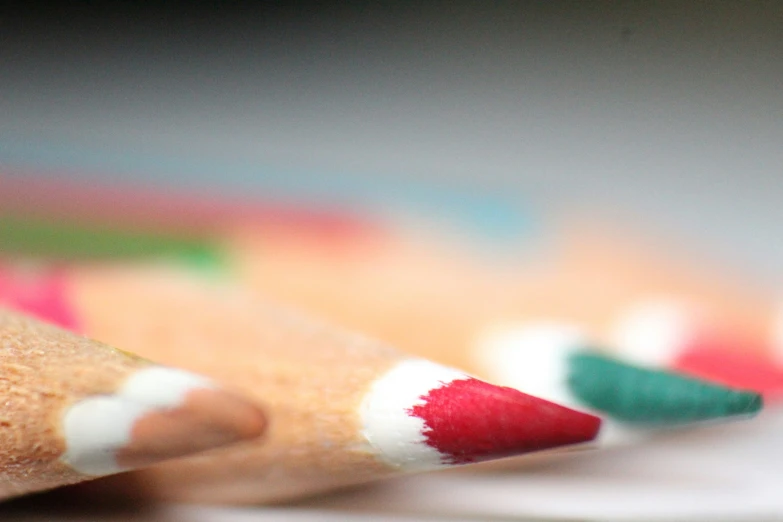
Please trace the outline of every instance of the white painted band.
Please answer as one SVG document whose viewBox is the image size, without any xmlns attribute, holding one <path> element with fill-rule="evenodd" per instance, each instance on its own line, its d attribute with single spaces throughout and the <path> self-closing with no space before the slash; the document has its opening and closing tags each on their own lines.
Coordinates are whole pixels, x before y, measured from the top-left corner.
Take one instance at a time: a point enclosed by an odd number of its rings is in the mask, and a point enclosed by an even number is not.
<svg viewBox="0 0 783 522">
<path fill-rule="evenodd" d="M 425 434 L 427 428 L 423 419 L 409 414 L 412 407 L 426 403 L 423 399 L 430 391 L 456 380 L 469 378 L 463 373 L 425 360 L 415 359 L 408 359 L 399 363 L 380 378 L 375 381 L 362 403 L 360 412 L 363 425 L 363 434 L 369 444 L 369 449 L 381 460 L 391 466 L 405 469 L 407 471 L 424 471 L 448 466 L 442 454 L 427 444 Z"/>
<path fill-rule="evenodd" d="M 62 423 L 66 449 L 60 459 L 81 474 L 99 476 L 125 471 L 117 464 L 116 453 L 131 442 L 133 428 L 136 422 L 152 411 L 175 408 L 181 405 L 190 391 L 196 389 L 210 388 L 214 385 L 207 379 L 185 371 L 156 366 L 134 372 L 115 394 L 88 397 L 72 405 L 65 413 Z"/>
</svg>

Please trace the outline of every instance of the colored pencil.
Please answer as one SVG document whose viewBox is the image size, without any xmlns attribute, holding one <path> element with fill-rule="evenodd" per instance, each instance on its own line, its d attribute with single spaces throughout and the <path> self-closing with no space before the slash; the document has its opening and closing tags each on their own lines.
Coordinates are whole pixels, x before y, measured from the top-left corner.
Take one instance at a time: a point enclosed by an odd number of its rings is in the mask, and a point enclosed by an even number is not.
<svg viewBox="0 0 783 522">
<path fill-rule="evenodd" d="M 595 342 L 641 363 L 664 363 L 668 368 L 737 388 L 758 390 L 772 401 L 783 394 L 783 383 L 773 362 L 765 358 L 757 336 L 742 336 L 731 332 L 751 329 L 738 323 L 758 322 L 766 301 L 753 294 L 716 282 L 717 277 L 692 277 L 693 270 L 647 260 L 658 257 L 624 241 L 591 232 L 573 234 L 550 246 L 551 254 L 489 262 L 464 249 L 449 248 L 428 237 L 420 241 L 405 233 L 347 215 L 277 206 L 239 205 L 116 191 L 60 189 L 68 198 L 52 197 L 52 191 L 18 182 L 7 186 L 19 196 L 5 210 L 28 216 L 0 215 L 0 250 L 16 254 L 52 256 L 63 259 L 151 256 L 173 256 L 199 266 L 230 270 L 241 280 L 263 293 L 427 357 L 480 374 L 481 344 L 475 341 L 480 332 L 506 320 L 536 322 L 555 320 L 584 327 Z M 650 314 L 649 296 L 668 290 L 675 314 Z M 679 353 L 681 357 L 650 357 L 649 353 Z"/>
<path fill-rule="evenodd" d="M 250 503 L 279 501 L 401 473 L 442 468 L 592 441 L 597 435 L 600 419 L 510 389 L 491 385 L 460 372 L 422 359 L 411 358 L 391 348 L 268 304 L 237 288 L 164 265 L 73 266 L 58 273 L 61 283 L 59 301 L 67 304 L 76 329 L 154 360 L 205 374 L 237 388 L 266 407 L 271 427 L 264 440 L 193 458 L 180 459 L 96 485 L 104 495 L 117 494 L 193 501 Z M 35 289 L 46 285 L 37 281 Z"/>
<path fill-rule="evenodd" d="M 501 330 L 497 329 L 477 338 L 478 358 L 475 366 L 479 373 L 490 377 L 493 382 L 532 392 L 536 395 L 580 409 L 596 412 L 625 424 L 643 428 L 667 427 L 755 413 L 760 407 L 760 398 L 754 393 L 729 389 L 691 380 L 663 371 L 632 366 L 589 348 L 585 336 L 577 336 L 565 326 L 552 325 L 539 327 L 531 325 L 513 325 Z M 64 271 L 53 270 L 24 279 L 13 278 L 13 271 L 0 270 L 0 296 L 22 296 L 16 299 L 17 306 L 71 328 L 77 328 L 77 321 L 66 303 L 67 277 Z M 605 431 L 601 442 L 622 442 L 624 437 L 616 437 L 622 430 Z M 599 390 L 610 388 L 612 401 L 594 399 L 608 396 Z M 636 440 L 635 435 L 625 440 Z"/>
<path fill-rule="evenodd" d="M 727 328 L 695 311 L 681 317 L 682 332 L 688 327 L 694 335 L 662 338 L 661 332 L 673 330 L 673 323 L 651 330 L 626 321 L 640 302 L 620 294 L 637 295 L 630 283 L 614 282 L 609 268 L 604 272 L 586 262 L 584 268 L 564 266 L 557 276 L 538 277 L 552 269 L 547 266 L 532 268 L 512 268 L 477 262 L 469 254 L 461 256 L 448 250 L 401 238 L 373 243 L 372 248 L 325 250 L 302 235 L 268 233 L 246 238 L 234 254 L 244 281 L 259 291 L 400 346 L 408 351 L 465 369 L 490 380 L 508 385 L 525 381 L 530 373 L 500 362 L 488 366 L 484 333 L 511 323 L 535 328 L 540 323 L 560 323 L 566 329 L 578 324 L 586 343 L 599 349 L 601 355 L 611 354 L 645 366 L 666 369 L 740 390 L 755 390 L 774 402 L 783 392 L 783 383 L 773 362 L 749 341 L 723 333 Z M 679 358 L 640 358 L 636 351 L 636 344 L 652 345 L 650 353 L 679 353 Z M 548 350 L 544 345 L 519 346 L 520 353 L 528 354 Z M 543 361 L 525 356 L 534 369 Z M 617 295 L 604 303 L 602 292 Z M 508 379 L 515 371 L 520 373 L 517 379 Z M 583 281 L 572 276 L 584 272 Z"/>
<path fill-rule="evenodd" d="M 755 392 L 733 389 L 673 372 L 634 365 L 592 348 L 586 337 L 577 327 L 554 323 L 533 325 L 528 323 L 516 324 L 512 323 L 485 333 L 480 341 L 482 358 L 479 362 L 485 375 L 493 375 L 496 383 L 511 386 L 521 386 L 537 396 L 579 409 L 599 412 L 608 418 L 601 436 L 601 442 L 610 444 L 636 441 L 649 430 L 667 429 L 734 417 L 749 417 L 761 410 L 762 396 Z"/>
<path fill-rule="evenodd" d="M 783 399 L 783 369 L 766 346 L 754 346 L 757 340 L 741 337 L 741 333 L 713 324 L 708 324 L 697 311 L 672 301 L 651 301 L 639 304 L 628 310 L 617 319 L 614 334 L 617 344 L 622 347 L 624 357 L 642 364 L 666 367 L 676 371 L 726 385 L 756 390 L 772 403 Z"/>
<path fill-rule="evenodd" d="M 684 282 L 690 270 L 665 267 L 657 274 L 651 262 L 624 246 L 604 245 L 602 254 L 587 251 L 580 239 L 562 240 L 565 245 L 551 248 L 558 253 L 542 256 L 537 260 L 521 260 L 514 266 L 496 265 L 433 243 L 425 244 L 406 237 L 389 235 L 369 248 L 343 249 L 338 252 L 325 250 L 301 235 L 291 239 L 275 233 L 255 235 L 235 244 L 234 258 L 244 282 L 259 291 L 400 346 L 409 351 L 465 369 L 492 380 L 499 378 L 478 362 L 485 359 L 481 337 L 484 331 L 509 323 L 578 325 L 593 345 L 640 364 L 661 367 L 736 388 L 759 391 L 772 401 L 783 396 L 783 381 L 770 351 L 767 302 L 755 292 L 734 290 L 717 278 L 702 276 L 704 283 Z M 672 313 L 654 312 L 662 302 Z M 438 328 L 428 329 L 426 325 L 439 324 Z M 655 296 L 669 295 L 664 301 Z"/>
<path fill-rule="evenodd" d="M 255 404 L 217 386 L 212 380 L 183 370 L 161 366 L 90 340 L 8 309 L 0 308 L 0 494 L 4 498 L 47 489 L 149 465 L 258 437 L 264 432 L 265 416 Z"/>
<path fill-rule="evenodd" d="M 518 303 L 520 314 L 550 315 L 583 316 L 578 322 L 589 324 L 599 335 L 599 340 L 610 339 L 618 316 L 635 305 L 668 298 L 698 317 L 703 324 L 720 325 L 752 343 L 752 349 L 769 350 L 770 333 L 776 318 L 776 296 L 710 260 L 690 261 L 669 242 L 655 241 L 648 235 L 635 241 L 633 232 L 574 217 L 563 222 L 551 223 L 541 231 L 548 237 L 538 240 L 533 249 L 511 249 L 521 255 L 510 259 L 517 267 L 510 269 L 517 295 L 543 297 L 543 304 Z M 202 253 L 207 247 L 228 249 L 229 259 L 247 245 L 233 243 L 239 239 L 255 238 L 251 245 L 272 247 L 285 236 L 297 236 L 299 248 L 313 248 L 327 243 L 350 244 L 382 243 L 380 255 L 389 255 L 386 243 L 403 243 L 410 242 L 411 228 L 403 231 L 366 212 L 360 215 L 330 210 L 246 200 L 195 197 L 175 192 L 145 191 L 137 187 L 99 186 L 0 176 L 0 218 L 26 217 L 46 222 L 63 221 L 77 225 L 86 223 L 117 235 L 129 227 L 149 235 L 143 242 L 156 243 L 159 250 Z M 105 238 L 89 247 L 81 241 L 81 253 L 96 249 L 89 255 L 108 254 Z M 48 248 L 37 232 L 21 248 Z M 0 237 L 0 248 L 14 250 L 7 237 Z M 113 246 L 117 254 L 130 247 L 117 240 Z M 3 234 L 12 236 L 13 223 L 0 227 Z M 367 255 L 367 249 L 349 249 L 349 255 Z M 272 233 L 271 241 L 258 241 L 258 235 Z M 229 233 L 238 229 L 245 232 L 238 238 Z M 496 250 L 482 260 L 497 258 Z M 588 302 L 592 305 L 587 311 L 579 303 Z M 48 243 L 62 246 L 63 240 Z M 66 227 L 60 227 L 56 233 L 62 234 Z M 19 233 L 10 242 L 19 241 Z"/>
</svg>

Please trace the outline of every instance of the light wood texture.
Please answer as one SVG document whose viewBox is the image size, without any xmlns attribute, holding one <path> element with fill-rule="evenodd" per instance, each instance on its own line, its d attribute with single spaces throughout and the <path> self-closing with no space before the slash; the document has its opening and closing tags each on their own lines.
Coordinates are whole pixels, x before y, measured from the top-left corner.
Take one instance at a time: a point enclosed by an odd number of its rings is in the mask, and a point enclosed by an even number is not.
<svg viewBox="0 0 783 522">
<path fill-rule="evenodd" d="M 90 396 L 113 393 L 132 373 L 151 364 L 134 356 L 3 309 L 0 313 L 0 443 L 0 498 L 46 489 L 91 478 L 75 471 L 59 459 L 67 447 L 61 431 L 63 411 L 73 403 Z"/>
<path fill-rule="evenodd" d="M 94 336 L 165 364 L 172 364 L 202 373 L 237 388 L 263 405 L 270 415 L 271 426 L 265 439 L 170 462 L 93 485 L 107 495 L 118 492 L 124 496 L 154 497 L 203 502 L 268 502 L 375 479 L 394 473 L 395 469 L 380 462 L 363 441 L 359 413 L 360 404 L 372 382 L 403 357 L 395 350 L 265 304 L 246 293 L 225 286 L 209 284 L 165 267 L 133 268 L 88 268 L 72 272 L 70 282 L 73 302 L 85 330 Z"/>
</svg>

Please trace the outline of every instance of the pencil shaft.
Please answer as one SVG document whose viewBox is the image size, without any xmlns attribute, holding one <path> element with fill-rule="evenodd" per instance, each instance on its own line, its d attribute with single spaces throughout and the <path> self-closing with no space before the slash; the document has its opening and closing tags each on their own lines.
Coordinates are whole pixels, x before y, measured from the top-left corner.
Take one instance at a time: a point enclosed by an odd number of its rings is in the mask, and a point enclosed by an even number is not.
<svg viewBox="0 0 783 522">
<path fill-rule="evenodd" d="M 0 499 L 78 482 L 257 437 L 264 430 L 264 416 L 257 406 L 214 385 L 211 380 L 173 368 L 166 368 L 4 308 L 0 308 L 0 487 Z"/>
<path fill-rule="evenodd" d="M 214 287 L 205 294 L 204 287 L 169 271 L 84 270 L 72 276 L 72 296 L 85 330 L 97 338 L 112 342 L 162 363 L 180 365 L 192 371 L 205 372 L 217 380 L 236 386 L 273 410 L 273 421 L 263 443 L 246 446 L 240 451 L 216 452 L 208 456 L 162 465 L 145 472 L 154 487 L 142 494 L 201 500 L 237 501 L 281 498 L 352 483 L 359 483 L 391 474 L 395 471 L 377 460 L 358 437 L 362 429 L 358 413 L 363 392 L 377 375 L 389 369 L 401 356 L 395 351 L 279 310 L 241 293 Z M 144 313 L 115 314 L 117 303 L 123 303 L 125 309 Z M 232 476 L 222 488 L 222 468 Z M 224 459 L 229 459 L 232 466 L 226 467 Z"/>
<path fill-rule="evenodd" d="M 43 489 L 88 478 L 58 459 L 66 451 L 66 442 L 58 432 L 59 416 L 74 401 L 91 395 L 114 393 L 118 383 L 148 364 L 139 359 L 131 359 L 117 351 L 103 348 L 85 339 L 79 339 L 57 329 L 36 324 L 16 315 L 3 311 L 0 315 L 0 395 L 3 399 L 2 416 L 0 427 L 0 497 L 9 496 L 36 489 Z"/>
<path fill-rule="evenodd" d="M 92 335 L 161 362 L 204 373 L 218 381 L 234 386 L 267 408 L 272 423 L 264 440 L 163 464 L 123 477 L 96 484 L 104 493 L 206 502 L 275 502 L 406 472 L 427 470 L 589 441 L 596 436 L 600 420 L 510 389 L 489 385 L 455 370 L 404 355 L 395 349 L 266 303 L 242 289 L 208 282 L 175 269 L 139 266 L 74 269 L 69 275 L 70 298 L 83 329 Z M 121 304 L 124 313 L 115 313 Z"/>
</svg>

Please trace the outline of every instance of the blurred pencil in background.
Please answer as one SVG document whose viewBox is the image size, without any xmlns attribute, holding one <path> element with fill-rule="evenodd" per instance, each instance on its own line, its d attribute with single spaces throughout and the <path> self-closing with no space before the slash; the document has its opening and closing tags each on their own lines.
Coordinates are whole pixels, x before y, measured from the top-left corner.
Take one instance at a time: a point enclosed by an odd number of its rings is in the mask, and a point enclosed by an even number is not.
<svg viewBox="0 0 783 522">
<path fill-rule="evenodd" d="M 408 351 L 471 371 L 503 384 L 531 390 L 553 400 L 567 400 L 562 390 L 585 381 L 581 365 L 568 366 L 564 350 L 578 347 L 586 355 L 595 350 L 595 339 L 603 339 L 603 346 L 612 347 L 601 321 L 611 323 L 611 315 L 637 294 L 644 295 L 645 274 L 617 280 L 607 264 L 627 262 L 623 256 L 596 264 L 589 253 L 580 252 L 573 263 L 569 252 L 557 252 L 562 248 L 584 248 L 570 237 L 563 247 L 554 242 L 553 252 L 520 254 L 509 248 L 495 259 L 490 251 L 477 255 L 469 246 L 430 235 L 419 236 L 377 221 L 318 209 L 266 205 L 233 205 L 215 200 L 191 200 L 104 189 L 66 190 L 8 181 L 16 194 L 15 215 L 5 216 L 6 232 L 0 239 L 5 252 L 65 259 L 101 259 L 121 257 L 170 256 L 215 267 L 221 264 L 258 291 L 385 340 Z M 693 381 L 693 386 L 677 387 L 677 393 L 657 393 L 647 385 L 654 382 L 661 388 L 683 379 L 665 371 L 642 369 L 595 352 L 608 368 L 621 369 L 637 377 L 620 386 L 617 376 L 607 384 L 625 390 L 623 411 L 604 400 L 602 413 L 629 422 L 631 409 L 636 423 L 646 427 L 678 425 L 757 412 L 759 398 L 742 390 L 755 389 L 754 382 L 717 381 L 743 389 L 734 391 Z M 570 346 L 558 346 L 557 323 L 564 332 L 576 325 L 587 333 Z M 487 338 L 489 334 L 512 322 L 514 332 L 498 351 Z M 551 335 L 531 335 L 542 321 L 548 321 Z M 51 193 L 68 194 L 67 198 L 51 198 Z M 596 406 L 584 400 L 580 407 Z M 568 404 L 580 406 L 579 401 L 568 400 Z"/>
<path fill-rule="evenodd" d="M 2 243 L 5 252 L 59 257 L 119 257 L 151 255 L 172 255 L 215 266 L 221 263 L 252 285 L 347 324 L 365 328 L 400 345 L 422 349 L 428 343 L 396 338 L 411 329 L 393 327 L 402 300 L 425 309 L 433 299 L 455 316 L 470 315 L 468 322 L 485 324 L 497 319 L 562 320 L 582 325 L 598 343 L 610 345 L 643 362 L 666 359 L 681 352 L 705 348 L 719 352 L 753 352 L 765 357 L 771 353 L 776 320 L 774 295 L 711 263 L 691 261 L 670 243 L 634 237 L 632 231 L 620 231 L 597 224 L 584 226 L 582 219 L 562 219 L 532 235 L 520 230 L 506 239 L 503 246 L 470 243 L 472 235 L 454 243 L 452 235 L 418 233 L 370 213 L 351 213 L 313 204 L 309 206 L 197 197 L 117 186 L 99 187 L 0 176 L 3 211 Z M 344 282 L 350 278 L 352 292 L 346 292 Z M 482 298 L 466 300 L 468 292 Z"/>
</svg>

